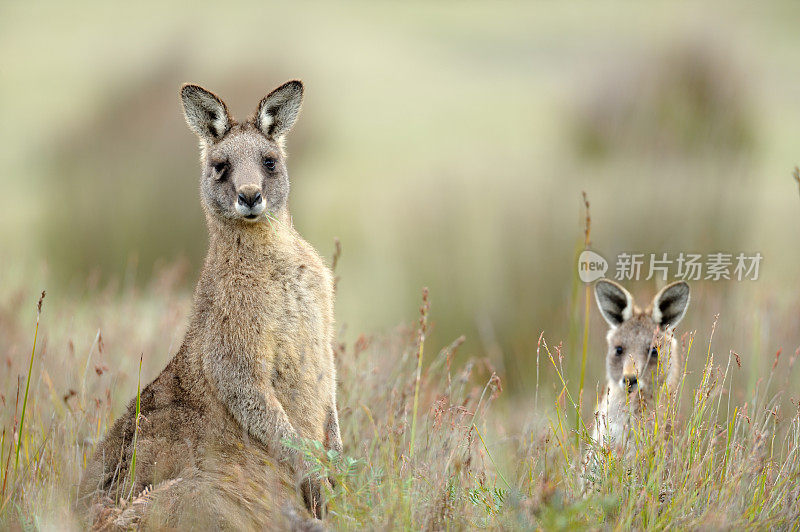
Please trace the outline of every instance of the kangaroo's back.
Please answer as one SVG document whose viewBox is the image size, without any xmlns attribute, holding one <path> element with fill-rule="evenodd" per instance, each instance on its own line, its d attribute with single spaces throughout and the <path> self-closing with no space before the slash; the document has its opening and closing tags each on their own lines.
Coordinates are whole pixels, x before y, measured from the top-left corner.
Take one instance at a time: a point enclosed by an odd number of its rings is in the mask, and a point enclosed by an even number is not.
<svg viewBox="0 0 800 532">
<path fill-rule="evenodd" d="M 97 449 L 84 474 L 79 491 L 81 504 L 91 509 L 93 520 L 120 525 L 142 522 L 158 528 L 165 526 L 183 528 L 194 526 L 203 528 L 214 522 L 232 529 L 254 529 L 262 523 L 280 519 L 279 508 L 274 501 L 291 501 L 295 491 L 294 480 L 289 470 L 260 443 L 252 440 L 215 397 L 187 362 L 182 349 L 155 380 L 142 390 L 140 397 L 140 419 L 138 432 L 136 426 L 136 397 L 132 400 L 125 413 L 119 417 Z M 129 506 L 138 499 L 141 503 L 135 508 Z M 128 506 L 120 506 L 119 500 L 126 500 Z M 137 462 L 133 468 L 134 450 Z"/>
</svg>

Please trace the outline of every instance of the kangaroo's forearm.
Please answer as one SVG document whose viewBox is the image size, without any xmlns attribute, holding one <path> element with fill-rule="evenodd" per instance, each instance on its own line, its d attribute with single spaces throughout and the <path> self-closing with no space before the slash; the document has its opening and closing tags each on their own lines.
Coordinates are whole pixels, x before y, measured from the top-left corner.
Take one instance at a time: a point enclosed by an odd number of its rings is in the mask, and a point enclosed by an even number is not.
<svg viewBox="0 0 800 532">
<path fill-rule="evenodd" d="M 243 389 L 239 388 L 229 393 L 221 394 L 226 405 L 237 420 L 248 433 L 266 445 L 274 452 L 279 459 L 287 459 L 296 453 L 284 445 L 283 440 L 288 439 L 293 439 L 297 436 L 297 432 L 291 424 L 282 406 L 272 393 L 265 393 L 252 389 Z"/>
<path fill-rule="evenodd" d="M 280 459 L 290 458 L 296 453 L 284 445 L 281 440 L 295 438 L 298 434 L 289 420 L 283 407 L 271 390 L 258 386 L 254 373 L 231 356 L 221 356 L 212 364 L 205 364 L 208 375 L 217 390 L 218 396 L 234 418 L 243 428 L 249 434 L 267 446 Z"/>
</svg>

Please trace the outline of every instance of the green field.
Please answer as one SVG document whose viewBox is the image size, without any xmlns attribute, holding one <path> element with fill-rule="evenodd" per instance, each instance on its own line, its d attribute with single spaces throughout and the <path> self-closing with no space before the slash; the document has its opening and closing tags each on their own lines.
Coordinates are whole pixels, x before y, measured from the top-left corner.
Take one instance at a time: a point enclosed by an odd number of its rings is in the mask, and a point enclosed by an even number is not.
<svg viewBox="0 0 800 532">
<path fill-rule="evenodd" d="M 244 3 L 185 6 L 5 2 L 0 5 L 0 248 L 0 528 L 79 528 L 71 509 L 80 472 L 94 445 L 135 393 L 141 355 L 143 384 L 156 376 L 180 344 L 188 319 L 191 292 L 207 245 L 199 199 L 196 139 L 184 125 L 177 92 L 182 82 L 197 82 L 223 96 L 235 116 L 245 117 L 269 89 L 290 78 L 302 78 L 307 89 L 302 115 L 288 142 L 293 224 L 328 259 L 341 241 L 336 315 L 340 330 L 340 410 L 347 461 L 328 465 L 340 481 L 330 503 L 329 524 L 336 529 L 748 527 L 796 529 L 800 515 L 800 409 L 798 357 L 800 194 L 792 177 L 800 134 L 799 7 L 792 3 L 636 3 L 293 4 L 276 6 Z M 584 245 L 584 190 L 591 203 L 591 247 L 611 261 L 620 253 L 759 253 L 764 257 L 758 281 L 694 281 L 690 309 L 679 329 L 688 357 L 684 387 L 673 410 L 678 422 L 666 445 L 645 434 L 636 468 L 613 462 L 598 493 L 580 495 L 579 462 L 588 440 L 577 419 L 588 425 L 604 375 L 605 325 L 590 300 L 585 382 L 580 385 L 587 292 L 576 276 L 576 257 Z M 431 304 L 412 446 L 421 288 L 429 287 Z M 628 283 L 637 296 L 652 296 L 660 282 Z M 35 351 L 36 302 L 46 289 Z"/>
</svg>

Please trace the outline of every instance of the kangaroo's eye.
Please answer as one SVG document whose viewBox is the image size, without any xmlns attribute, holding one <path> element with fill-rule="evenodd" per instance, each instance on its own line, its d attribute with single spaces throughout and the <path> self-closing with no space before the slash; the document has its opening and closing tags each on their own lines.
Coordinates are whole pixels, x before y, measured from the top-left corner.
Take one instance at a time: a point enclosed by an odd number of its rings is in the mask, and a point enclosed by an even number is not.
<svg viewBox="0 0 800 532">
<path fill-rule="evenodd" d="M 265 168 L 270 171 L 274 171 L 276 167 L 276 162 L 274 158 L 270 157 L 267 157 L 263 159 L 262 163 Z"/>
<path fill-rule="evenodd" d="M 215 173 L 217 180 L 222 180 L 226 178 L 227 172 L 229 166 L 227 162 L 212 162 L 212 167 Z"/>
<path fill-rule="evenodd" d="M 616 346 L 615 351 L 616 355 L 618 356 L 622 355 L 624 350 L 622 346 Z"/>
<path fill-rule="evenodd" d="M 652 347 L 652 348 L 650 351 L 650 356 L 655 358 L 656 357 L 658 356 L 658 351 L 656 347 Z"/>
</svg>

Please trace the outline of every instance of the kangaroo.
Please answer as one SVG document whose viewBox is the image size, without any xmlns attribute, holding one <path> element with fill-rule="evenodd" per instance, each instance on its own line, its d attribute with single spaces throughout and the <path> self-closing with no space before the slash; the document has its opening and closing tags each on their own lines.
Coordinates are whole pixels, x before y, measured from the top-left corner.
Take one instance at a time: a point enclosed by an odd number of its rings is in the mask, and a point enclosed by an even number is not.
<svg viewBox="0 0 800 532">
<path fill-rule="evenodd" d="M 598 402 L 592 439 L 595 443 L 630 458 L 635 454 L 635 448 L 630 442 L 632 430 L 642 428 L 641 422 L 650 419 L 645 413 L 667 402 L 662 400 L 656 406 L 654 394 L 663 383 L 668 393 L 673 395 L 679 383 L 682 363 L 674 330 L 685 314 L 690 298 L 690 287 L 684 280 L 670 284 L 658 292 L 649 306 L 643 310 L 636 306 L 633 296 L 624 288 L 613 281 L 602 279 L 595 284 L 595 298 L 601 314 L 610 327 L 606 337 L 608 348 L 606 354 L 607 385 Z M 594 450 L 590 448 L 584 461 L 584 482 L 598 464 Z"/>
<path fill-rule="evenodd" d="M 299 485 L 305 504 L 314 517 L 321 517 L 324 480 L 316 477 L 290 442 L 305 438 L 321 441 L 327 448 L 341 453 L 342 445 L 336 406 L 336 386 L 333 348 L 333 282 L 331 272 L 313 248 L 293 228 L 288 206 L 289 184 L 284 139 L 298 117 L 304 89 L 300 81 L 288 81 L 264 97 L 253 116 L 241 124 L 233 120 L 221 98 L 196 85 L 185 84 L 180 91 L 186 123 L 199 138 L 202 170 L 200 190 L 209 236 L 209 247 L 194 295 L 190 325 L 180 349 L 159 376 L 140 392 L 140 422 L 136 431 L 136 397 L 99 444 L 87 466 L 79 490 L 80 499 L 90 505 L 100 494 L 115 499 L 139 493 L 149 485 L 172 484 L 153 504 L 162 509 L 159 520 L 142 521 L 158 526 L 217 525 L 226 528 L 280 527 L 275 510 L 280 499 L 292 499 Z"/>
</svg>

